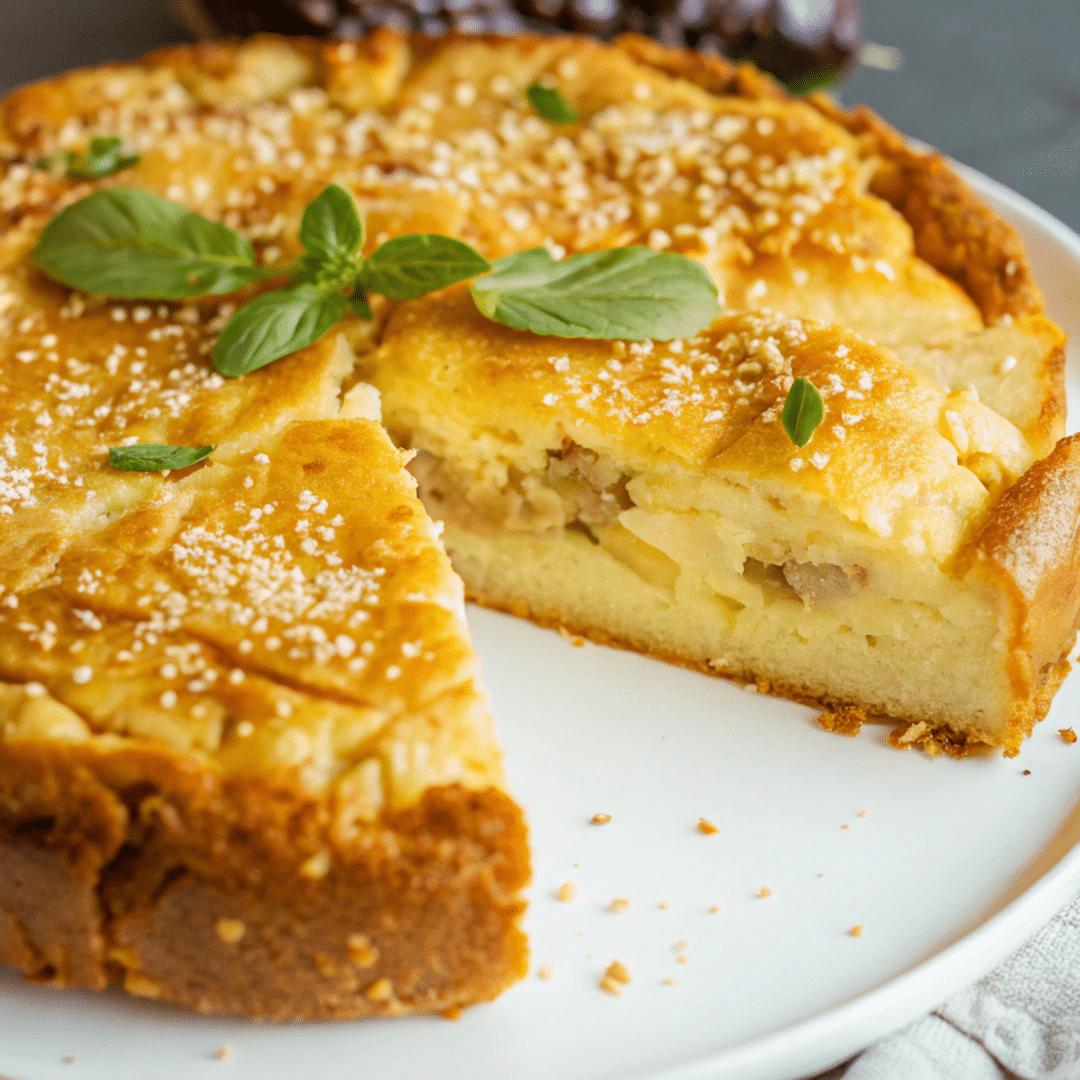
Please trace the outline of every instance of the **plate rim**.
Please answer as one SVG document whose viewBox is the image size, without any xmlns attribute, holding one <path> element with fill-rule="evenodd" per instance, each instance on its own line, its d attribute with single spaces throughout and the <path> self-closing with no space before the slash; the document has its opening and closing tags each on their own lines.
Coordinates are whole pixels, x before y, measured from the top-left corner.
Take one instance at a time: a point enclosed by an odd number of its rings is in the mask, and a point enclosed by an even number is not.
<svg viewBox="0 0 1080 1080">
<path fill-rule="evenodd" d="M 839 1065 L 884 1036 L 929 1013 L 951 995 L 981 979 L 1045 925 L 1080 888 L 1080 840 L 1017 897 L 955 941 L 914 966 L 850 1000 L 809 1017 L 726 1048 L 694 1056 L 679 1063 L 633 1073 L 629 1080 L 796 1080 Z M 1009 217 L 1018 217 L 1045 233 L 1075 260 L 1080 274 L 1080 236 L 1065 223 L 1007 185 L 947 156 L 948 165 L 980 195 L 1007 207 Z"/>
</svg>

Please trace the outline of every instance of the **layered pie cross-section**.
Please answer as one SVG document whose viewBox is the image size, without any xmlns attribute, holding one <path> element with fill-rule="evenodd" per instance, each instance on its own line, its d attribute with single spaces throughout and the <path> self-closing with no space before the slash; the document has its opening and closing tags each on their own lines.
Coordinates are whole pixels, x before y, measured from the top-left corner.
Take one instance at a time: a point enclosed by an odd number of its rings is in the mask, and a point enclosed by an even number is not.
<svg viewBox="0 0 1080 1080">
<path fill-rule="evenodd" d="M 845 727 L 876 717 L 898 721 L 894 742 L 959 752 L 971 744 L 989 744 L 1013 755 L 1043 713 L 1068 666 L 1080 600 L 1080 439 L 1067 439 L 1038 463 L 1025 435 L 968 389 L 950 393 L 849 329 L 763 312 L 724 317 L 690 340 L 639 343 L 552 339 L 495 325 L 479 315 L 464 289 L 402 305 L 391 317 L 380 349 L 365 361 L 383 396 L 384 419 L 396 441 L 417 451 L 410 465 L 431 515 L 446 522 L 445 542 L 470 594 L 485 604 L 822 705 Z M 785 393 L 798 376 L 821 388 L 825 416 L 808 445 L 797 448 L 780 422 Z"/>
</svg>

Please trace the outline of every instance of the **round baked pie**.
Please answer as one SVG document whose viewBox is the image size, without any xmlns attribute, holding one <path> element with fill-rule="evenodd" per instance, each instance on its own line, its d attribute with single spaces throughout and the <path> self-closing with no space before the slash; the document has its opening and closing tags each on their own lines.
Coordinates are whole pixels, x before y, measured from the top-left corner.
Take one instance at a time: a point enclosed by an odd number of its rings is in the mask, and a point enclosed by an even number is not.
<svg viewBox="0 0 1080 1080">
<path fill-rule="evenodd" d="M 469 593 L 484 603 L 823 705 L 829 726 L 850 732 L 868 717 L 892 718 L 896 744 L 959 753 L 977 743 L 1015 753 L 1064 678 L 1080 605 L 1080 444 L 1064 435 L 1063 334 L 1047 317 L 1019 240 L 936 156 L 919 153 L 868 111 L 842 112 L 826 98 L 792 99 L 757 71 L 628 36 L 609 46 L 580 38 L 428 38 L 381 32 L 348 43 L 274 38 L 172 49 L 24 87 L 0 103 L 0 329 L 0 960 L 57 985 L 107 985 L 208 1010 L 281 1018 L 393 1015 L 455 1008 L 493 997 L 525 970 L 520 891 L 529 875 L 525 828 L 505 781 L 463 616 L 461 589 L 430 517 L 446 523 L 446 548 Z M 440 234 L 467 242 L 490 260 L 539 247 L 557 257 L 633 244 L 698 260 L 718 288 L 726 314 L 701 332 L 667 341 L 578 340 L 514 330 L 484 317 L 463 285 L 349 316 L 308 347 L 235 379 L 214 369 L 212 349 L 233 314 L 273 280 L 223 296 L 119 300 L 64 288 L 35 267 L 30 255 L 56 214 L 99 189 L 140 188 L 239 231 L 265 267 L 294 267 L 301 213 L 331 182 L 348 189 L 366 226 L 366 253 L 402 234 Z M 120 471 L 108 452 L 146 443 L 214 450 L 211 459 L 166 473 Z M 784 399 L 800 377 L 818 388 L 823 415 L 802 446 L 786 430 Z M 78 162 L 95 139 L 121 139 L 127 156 L 92 180 Z M 563 122 L 538 116 L 526 91 L 538 84 L 560 95 Z"/>
</svg>

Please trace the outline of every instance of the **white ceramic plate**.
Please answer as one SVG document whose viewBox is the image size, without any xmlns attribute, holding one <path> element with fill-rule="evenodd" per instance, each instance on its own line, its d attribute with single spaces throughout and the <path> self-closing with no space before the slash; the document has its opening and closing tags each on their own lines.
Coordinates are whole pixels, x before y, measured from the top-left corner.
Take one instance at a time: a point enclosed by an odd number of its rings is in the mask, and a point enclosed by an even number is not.
<svg viewBox="0 0 1080 1080">
<path fill-rule="evenodd" d="M 1056 730 L 1080 721 L 1080 676 L 1073 676 L 1018 759 L 935 760 L 886 748 L 884 730 L 867 730 L 854 741 L 825 734 L 811 723 L 811 710 L 626 653 L 569 641 L 511 618 L 471 608 L 470 620 L 509 761 L 513 789 L 528 812 L 536 865 L 529 920 L 534 974 L 490 1005 L 470 1010 L 456 1024 L 440 1019 L 257 1027 L 127 998 L 26 986 L 10 970 L 0 973 L 0 1072 L 16 1080 L 187 1080 L 206 1076 L 250 1080 L 382 1080 L 599 1080 L 605 1078 L 790 1080 L 827 1067 L 936 1005 L 1001 961 L 1080 887 L 1080 745 L 1066 746 Z M 984 177 L 963 170 L 980 192 L 1022 231 L 1055 319 L 1070 331 L 1080 330 L 1080 238 L 1028 202 Z M 599 975 L 617 957 L 634 977 L 619 999 L 598 990 Z M 564 881 L 577 883 L 578 900 L 562 904 L 552 895 Z M 708 837 L 695 829 L 703 815 L 720 827 Z M 631 901 L 622 915 L 606 910 L 615 897 Z M 1074 357 L 1070 371 L 1075 407 L 1080 373 Z M 597 810 L 612 814 L 610 825 L 588 824 Z M 550 963 L 553 978 L 541 981 L 535 972 Z"/>
</svg>

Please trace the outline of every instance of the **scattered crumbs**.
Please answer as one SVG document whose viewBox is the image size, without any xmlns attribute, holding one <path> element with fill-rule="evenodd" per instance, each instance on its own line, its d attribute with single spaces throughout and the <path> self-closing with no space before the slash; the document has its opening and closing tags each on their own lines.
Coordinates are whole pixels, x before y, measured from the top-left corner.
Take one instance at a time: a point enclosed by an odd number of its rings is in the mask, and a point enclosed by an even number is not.
<svg viewBox="0 0 1080 1080">
<path fill-rule="evenodd" d="M 595 813 L 591 819 L 592 824 L 601 825 L 609 823 L 612 819 L 611 815 L 606 813 Z"/>
<path fill-rule="evenodd" d="M 709 913 L 714 914 L 720 911 L 719 905 L 714 905 L 709 909 Z"/>
<path fill-rule="evenodd" d="M 662 985 L 675 985 L 677 981 L 676 979 L 671 977 L 666 978 L 662 980 Z"/>
<path fill-rule="evenodd" d="M 74 1055 L 67 1055 L 62 1059 L 62 1063 L 67 1064 L 73 1064 L 75 1060 Z"/>
<path fill-rule="evenodd" d="M 819 878 L 823 878 L 824 876 L 823 872 L 816 875 Z"/>
<path fill-rule="evenodd" d="M 719 833 L 719 829 L 710 821 L 703 817 L 699 819 L 697 827 L 698 831 L 706 835 L 710 835 Z"/>
<path fill-rule="evenodd" d="M 669 906 L 668 900 L 664 899 L 658 904 L 659 908 L 663 910 L 667 910 Z"/>
<path fill-rule="evenodd" d="M 553 968 L 552 964 L 548 963 L 540 967 L 537 973 L 537 977 L 545 981 L 553 979 Z"/>
<path fill-rule="evenodd" d="M 867 812 L 868 811 L 864 810 L 859 812 L 858 817 L 863 818 L 867 817 Z"/>
<path fill-rule="evenodd" d="M 225 1060 L 230 1058 L 233 1052 L 229 1046 L 223 1046 L 214 1052 L 213 1058 L 220 1060 Z"/>
<path fill-rule="evenodd" d="M 594 954 L 590 953 L 586 955 L 586 959 L 589 960 L 593 959 L 593 955 Z"/>
<path fill-rule="evenodd" d="M 849 935 L 853 937 L 862 937 L 864 929 L 863 924 L 857 924 L 848 931 Z"/>
<path fill-rule="evenodd" d="M 816 723 L 825 730 L 849 737 L 857 736 L 860 732 L 864 721 L 864 714 L 862 710 L 854 707 L 843 706 L 833 710 L 819 714 L 815 719 Z"/>
<path fill-rule="evenodd" d="M 841 827 L 842 830 L 846 830 L 850 828 L 849 824 L 843 824 Z"/>
<path fill-rule="evenodd" d="M 1071 726 L 1067 728 L 1059 729 L 1058 733 L 1061 737 L 1063 741 L 1069 744 L 1073 744 L 1077 742 L 1077 734 Z"/>
<path fill-rule="evenodd" d="M 576 862 L 572 864 L 575 868 L 580 867 L 580 863 L 578 862 Z"/>
<path fill-rule="evenodd" d="M 676 957 L 676 962 L 684 965 L 687 961 L 686 955 L 680 955 Z"/>
<path fill-rule="evenodd" d="M 620 996 L 623 986 L 631 982 L 631 977 L 629 972 L 623 964 L 616 960 L 609 965 L 599 983 L 601 989 L 614 996 Z"/>
<path fill-rule="evenodd" d="M 559 888 L 555 895 L 557 899 L 563 902 L 569 902 L 575 900 L 579 894 L 576 885 L 571 882 L 564 882 Z"/>
<path fill-rule="evenodd" d="M 689 943 L 685 940 L 680 940 L 675 943 L 672 947 L 674 951 L 679 952 L 684 951 L 687 947 Z"/>
<path fill-rule="evenodd" d="M 764 886 L 758 891 L 757 896 L 760 898 L 764 898 L 768 897 L 772 895 L 772 890 L 768 886 Z"/>
<path fill-rule="evenodd" d="M 583 931 L 580 931 L 580 930 L 576 932 L 576 936 L 583 936 Z"/>
<path fill-rule="evenodd" d="M 1026 769 L 1022 771 L 1022 775 L 1026 776 L 1031 775 L 1031 770 Z"/>
<path fill-rule="evenodd" d="M 611 901 L 607 909 L 613 913 L 621 913 L 626 911 L 629 909 L 630 903 L 627 899 L 620 898 L 616 898 Z"/>
</svg>

